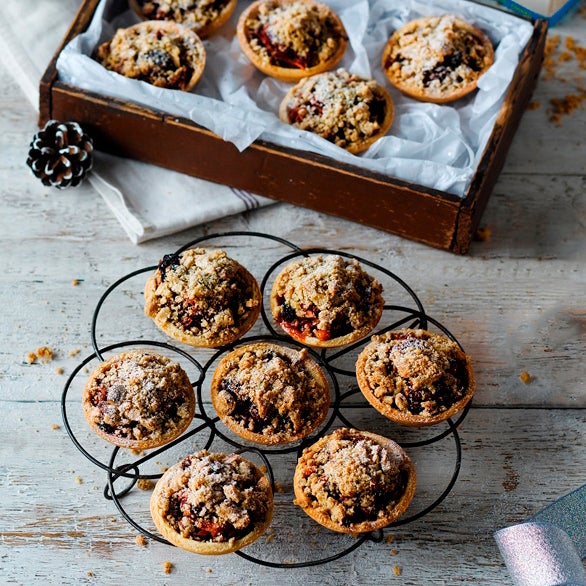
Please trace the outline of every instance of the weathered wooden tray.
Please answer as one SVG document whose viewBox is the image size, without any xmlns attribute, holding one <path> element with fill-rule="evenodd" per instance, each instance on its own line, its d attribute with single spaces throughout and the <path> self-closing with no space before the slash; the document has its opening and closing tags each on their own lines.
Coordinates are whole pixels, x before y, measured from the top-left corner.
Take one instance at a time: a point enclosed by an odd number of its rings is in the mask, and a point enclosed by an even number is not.
<svg viewBox="0 0 586 586">
<path fill-rule="evenodd" d="M 43 75 L 40 85 L 40 126 L 50 119 L 75 120 L 94 138 L 96 149 L 139 160 L 344 218 L 459 254 L 466 253 L 504 162 L 509 146 L 534 88 L 541 67 L 548 25 L 546 20 L 533 20 L 533 33 L 525 48 L 474 176 L 463 197 L 335 161 L 330 158 L 311 153 L 285 148 L 258 140 L 242 152 L 210 131 L 190 121 L 132 103 L 105 97 L 59 81 L 56 62 L 62 48 L 73 38 L 87 29 L 100 0 L 84 0 L 60 47 Z"/>
</svg>

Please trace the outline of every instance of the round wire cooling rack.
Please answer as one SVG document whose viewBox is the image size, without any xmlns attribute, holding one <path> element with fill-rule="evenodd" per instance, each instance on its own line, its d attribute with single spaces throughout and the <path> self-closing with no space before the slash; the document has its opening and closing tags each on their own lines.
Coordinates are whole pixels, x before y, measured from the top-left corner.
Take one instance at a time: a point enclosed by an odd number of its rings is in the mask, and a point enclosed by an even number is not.
<svg viewBox="0 0 586 586">
<path fill-rule="evenodd" d="M 81 361 L 68 378 L 62 393 L 61 406 L 64 425 L 70 438 L 78 450 L 95 465 L 106 472 L 107 481 L 103 497 L 114 502 L 118 510 L 130 525 L 152 540 L 173 546 L 168 541 L 145 527 L 123 504 L 123 500 L 135 487 L 139 480 L 154 481 L 161 477 L 162 473 L 145 472 L 146 465 L 173 448 L 190 445 L 187 440 L 196 436 L 203 440 L 203 448 L 209 450 L 217 439 L 232 447 L 235 453 L 249 453 L 260 459 L 265 467 L 275 494 L 274 462 L 278 458 L 299 457 L 303 449 L 333 429 L 337 421 L 343 426 L 360 428 L 351 421 L 357 410 L 357 404 L 353 399 L 360 396 L 353 370 L 344 365 L 344 359 L 350 360 L 371 337 L 340 348 L 324 348 L 318 351 L 305 346 L 278 332 L 267 312 L 264 301 L 261 310 L 262 322 L 268 334 L 246 336 L 234 343 L 218 349 L 203 363 L 196 357 L 197 348 L 184 349 L 172 343 L 143 339 L 126 340 L 102 347 L 97 342 L 97 331 L 105 302 L 128 281 L 144 273 L 152 273 L 158 266 L 153 265 L 128 273 L 108 287 L 95 307 L 91 324 L 91 342 L 94 352 Z M 70 405 L 79 405 L 81 400 L 72 401 L 69 395 L 73 384 L 92 360 L 104 361 L 104 354 L 130 346 L 151 346 L 176 355 L 190 364 L 198 374 L 196 379 L 191 381 L 196 393 L 198 411 L 190 428 L 176 439 L 146 454 L 139 455 L 130 463 L 119 463 L 120 447 L 114 447 L 106 460 L 93 455 L 70 421 Z M 253 445 L 236 440 L 224 431 L 220 420 L 204 397 L 204 384 L 220 357 L 238 346 L 260 340 L 269 340 L 308 351 L 328 376 L 333 396 L 330 415 L 318 430 L 305 439 L 287 446 L 272 447 Z M 402 327 L 427 329 L 432 325 L 448 337 L 458 343 L 446 327 L 427 314 L 420 300 L 408 284 L 388 269 L 351 253 L 321 248 L 304 249 L 280 237 L 256 232 L 227 232 L 204 236 L 189 242 L 177 250 L 174 255 L 209 241 L 221 240 L 223 246 L 232 239 L 263 239 L 284 246 L 290 252 L 278 256 L 259 282 L 264 299 L 272 276 L 282 265 L 302 256 L 333 254 L 352 259 L 380 273 L 407 298 L 407 305 L 384 305 L 383 315 L 376 330 L 378 334 Z M 453 422 L 451 418 L 444 422 L 446 427 L 435 435 L 414 441 L 399 441 L 401 447 L 409 449 L 424 448 L 448 438 L 452 440 L 454 461 L 451 474 L 444 486 L 434 487 L 434 495 L 428 503 L 415 513 L 403 516 L 384 529 L 360 535 L 348 545 L 343 544 L 340 550 L 325 557 L 294 562 L 273 561 L 241 551 L 234 552 L 245 560 L 261 565 L 276 568 L 293 568 L 315 566 L 338 560 L 367 542 L 382 543 L 386 531 L 412 522 L 428 514 L 446 499 L 456 482 L 460 471 L 462 455 L 462 447 L 457 429 L 466 416 L 471 406 L 470 401 Z"/>
</svg>

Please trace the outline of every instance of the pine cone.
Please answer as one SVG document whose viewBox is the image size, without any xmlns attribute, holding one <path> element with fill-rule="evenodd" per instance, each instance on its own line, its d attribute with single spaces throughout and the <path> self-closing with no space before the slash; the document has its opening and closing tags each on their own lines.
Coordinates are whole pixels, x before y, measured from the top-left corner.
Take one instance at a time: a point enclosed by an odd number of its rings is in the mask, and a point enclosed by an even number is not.
<svg viewBox="0 0 586 586">
<path fill-rule="evenodd" d="M 73 187 L 79 185 L 93 166 L 93 144 L 91 139 L 76 122 L 62 122 L 51 120 L 46 123 L 45 127 L 34 136 L 29 149 L 27 163 L 36 177 L 40 178 L 44 185 L 60 188 Z"/>
</svg>

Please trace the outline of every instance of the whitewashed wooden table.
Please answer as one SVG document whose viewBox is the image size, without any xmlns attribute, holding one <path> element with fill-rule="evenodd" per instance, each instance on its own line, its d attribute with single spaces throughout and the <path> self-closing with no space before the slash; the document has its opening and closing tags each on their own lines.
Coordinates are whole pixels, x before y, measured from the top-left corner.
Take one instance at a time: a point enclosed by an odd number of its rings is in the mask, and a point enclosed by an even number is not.
<svg viewBox="0 0 586 586">
<path fill-rule="evenodd" d="M 490 230 L 490 239 L 473 243 L 469 256 L 459 257 L 346 221 L 280 203 L 138 246 L 131 244 L 98 195 L 87 184 L 75 190 L 58 191 L 44 188 L 25 167 L 26 151 L 36 128 L 35 114 L 6 70 L 0 69 L 1 276 L 0 449 L 0 583 L 5 584 L 357 584 L 506 584 L 511 582 L 492 536 L 493 531 L 519 522 L 586 482 L 586 304 L 586 111 L 584 104 L 555 123 L 550 120 L 550 102 L 584 87 L 584 72 L 573 59 L 565 63 L 566 81 L 541 75 L 534 97 L 536 107 L 526 111 L 481 224 Z M 205 234 L 235 230 L 275 233 L 303 247 L 319 246 L 353 253 L 386 267 L 408 282 L 418 294 L 430 315 L 448 327 L 472 356 L 479 384 L 472 408 L 458 430 L 462 446 L 461 472 L 447 499 L 424 517 L 386 532 L 383 543 L 367 542 L 337 561 L 306 568 L 272 568 L 232 555 L 211 558 L 193 555 L 151 540 L 141 546 L 135 540 L 138 533 L 103 496 L 106 475 L 78 452 L 65 431 L 61 415 L 61 395 L 68 376 L 90 352 L 90 325 L 94 307 L 108 286 L 130 271 L 153 265 L 164 254 Z M 285 564 L 329 556 L 352 542 L 317 528 L 292 507 L 291 462 L 285 458 L 274 466 L 280 491 L 274 527 L 249 552 Z M 135 335 L 156 336 L 153 328 L 140 319 L 140 289 L 128 287 L 100 323 L 100 343 L 113 343 Z M 422 489 L 413 506 L 420 507 L 449 479 L 454 463 L 454 441 L 448 438 L 434 447 L 416 452 Z M 240 242 L 237 257 L 259 275 L 282 249 L 274 242 Z M 550 32 L 586 45 L 586 21 L 583 11 Z M 356 422 L 407 438 L 404 431 L 390 428 L 357 400 L 352 415 Z M 135 488 L 125 499 L 148 528 L 148 494 Z M 105 459 L 110 451 L 79 426 L 79 437 Z M 53 349 L 53 360 L 29 362 L 28 355 L 43 346 Z M 530 383 L 521 381 L 522 372 L 530 373 Z M 163 570 L 166 561 L 173 563 L 169 574 Z M 75 414 L 75 393 L 69 399 Z"/>
</svg>

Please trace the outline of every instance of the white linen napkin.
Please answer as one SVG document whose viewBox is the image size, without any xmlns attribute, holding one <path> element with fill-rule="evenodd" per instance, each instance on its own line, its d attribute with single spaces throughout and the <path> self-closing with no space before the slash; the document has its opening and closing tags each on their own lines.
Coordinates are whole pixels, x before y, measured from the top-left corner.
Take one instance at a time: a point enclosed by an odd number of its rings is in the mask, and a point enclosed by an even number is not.
<svg viewBox="0 0 586 586">
<path fill-rule="evenodd" d="M 273 200 L 241 190 L 210 182 L 144 163 L 96 152 L 94 169 L 87 179 L 102 197 L 133 243 L 137 243 L 177 232 L 199 224 L 273 203 Z M 81 4 L 81 0 L 1 0 L 0 5 L 0 58 L 33 106 L 38 111 L 40 79 L 58 47 Z"/>
</svg>

